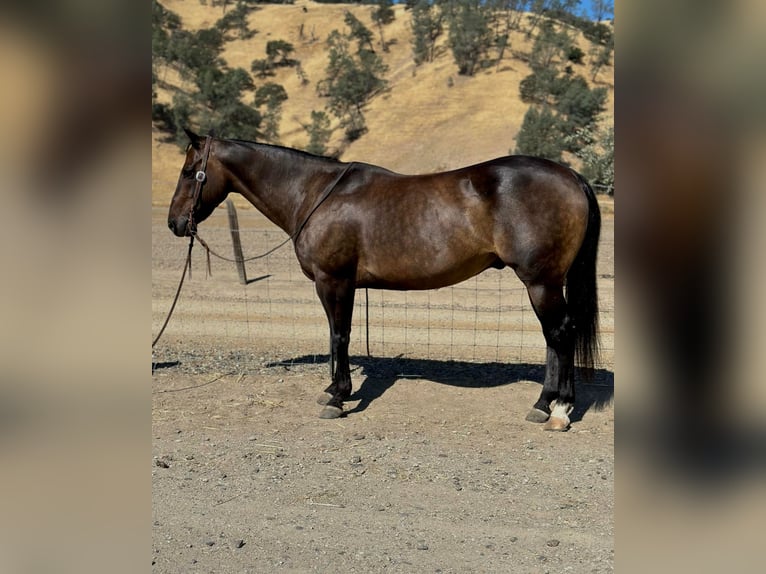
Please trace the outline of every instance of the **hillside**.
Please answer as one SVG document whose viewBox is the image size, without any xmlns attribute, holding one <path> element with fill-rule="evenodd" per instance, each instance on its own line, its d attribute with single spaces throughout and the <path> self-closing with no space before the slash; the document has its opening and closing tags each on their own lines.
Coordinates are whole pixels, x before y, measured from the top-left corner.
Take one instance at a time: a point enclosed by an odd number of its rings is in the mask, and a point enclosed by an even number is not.
<svg viewBox="0 0 766 574">
<path fill-rule="evenodd" d="M 530 51 L 531 43 L 523 34 L 513 33 L 504 59 L 499 65 L 480 72 L 474 77 L 460 77 L 446 42 L 447 33 L 440 37 L 435 61 L 416 66 L 412 60 L 410 15 L 401 4 L 394 7 L 396 19 L 384 29 L 386 40 L 394 40 L 389 52 L 378 51 L 389 68 L 388 75 L 389 89 L 372 100 L 365 110 L 368 132 L 343 150 L 341 160 L 375 163 L 402 173 L 421 173 L 454 168 L 508 154 L 528 106 L 519 98 L 519 82 L 532 71 L 521 59 L 511 57 L 512 53 Z M 283 85 L 290 97 L 284 104 L 280 133 L 282 145 L 304 147 L 309 139 L 302 125 L 309 123 L 311 110 L 323 110 L 327 101 L 317 96 L 316 83 L 324 77 L 327 60 L 325 41 L 332 29 L 344 29 L 343 14 L 349 9 L 379 38 L 377 29 L 370 18 L 373 6 L 320 4 L 307 0 L 297 0 L 293 5 L 263 5 L 249 16 L 250 28 L 258 32 L 251 40 L 235 40 L 228 43 L 224 56 L 229 66 L 249 70 L 252 60 L 265 57 L 265 47 L 268 40 L 284 39 L 295 47 L 294 58 L 300 61 L 310 83 L 303 86 L 294 68 L 280 68 L 271 80 Z M 177 145 L 160 142 L 162 134 L 153 128 L 153 204 L 164 205 L 169 202 L 183 160 Z M 222 15 L 222 8 L 199 4 L 197 0 L 162 0 L 162 4 L 180 16 L 185 28 L 196 29 L 212 26 Z M 613 66 L 605 66 L 595 80 L 609 90 L 605 115 L 611 117 L 614 103 Z M 587 54 L 590 43 L 578 32 L 576 42 L 586 54 L 583 65 L 574 65 L 574 71 L 590 79 Z M 336 148 L 340 145 L 342 134 L 338 129 L 329 145 Z M 179 81 L 169 71 L 161 80 L 177 86 Z M 169 101 L 169 93 L 159 90 L 159 100 Z M 255 79 L 256 86 L 264 81 Z"/>
</svg>

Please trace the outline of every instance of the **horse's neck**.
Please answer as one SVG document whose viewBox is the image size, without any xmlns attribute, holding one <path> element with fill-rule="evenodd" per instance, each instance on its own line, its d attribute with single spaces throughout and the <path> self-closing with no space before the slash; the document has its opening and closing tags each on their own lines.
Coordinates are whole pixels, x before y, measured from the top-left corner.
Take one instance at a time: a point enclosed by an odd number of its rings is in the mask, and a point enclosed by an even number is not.
<svg viewBox="0 0 766 574">
<path fill-rule="evenodd" d="M 286 156 L 282 157 L 283 152 L 279 150 L 261 150 L 257 149 L 239 151 L 237 157 L 225 163 L 235 178 L 234 188 L 269 219 L 289 234 L 293 233 L 298 224 L 298 220 L 306 209 L 305 204 L 310 201 L 314 191 L 309 184 L 313 172 L 310 165 Z"/>
</svg>

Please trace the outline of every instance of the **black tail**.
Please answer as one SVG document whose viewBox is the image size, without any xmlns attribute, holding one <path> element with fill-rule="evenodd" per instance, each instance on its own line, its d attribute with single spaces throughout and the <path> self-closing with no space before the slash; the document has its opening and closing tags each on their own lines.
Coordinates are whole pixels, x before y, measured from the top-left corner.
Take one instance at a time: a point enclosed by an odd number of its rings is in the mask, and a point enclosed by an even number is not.
<svg viewBox="0 0 766 574">
<path fill-rule="evenodd" d="M 598 321 L 599 317 L 596 272 L 597 253 L 601 227 L 601 216 L 599 206 L 592 188 L 581 175 L 576 174 L 589 205 L 589 218 L 585 238 L 567 276 L 566 294 L 569 313 L 574 322 L 576 332 L 575 355 L 579 365 L 590 370 L 599 359 L 599 350 Z"/>
</svg>

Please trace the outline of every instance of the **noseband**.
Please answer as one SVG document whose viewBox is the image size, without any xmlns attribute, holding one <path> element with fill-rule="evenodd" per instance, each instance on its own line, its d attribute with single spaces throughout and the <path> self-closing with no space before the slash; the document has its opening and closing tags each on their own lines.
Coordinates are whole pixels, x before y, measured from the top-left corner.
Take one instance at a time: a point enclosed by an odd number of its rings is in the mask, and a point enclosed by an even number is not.
<svg viewBox="0 0 766 574">
<path fill-rule="evenodd" d="M 190 234 L 193 235 L 196 233 L 196 226 L 194 222 L 194 213 L 201 203 L 202 188 L 207 178 L 205 170 L 208 159 L 213 138 L 212 135 L 208 135 L 203 149 L 202 162 L 200 168 L 195 175 L 195 185 L 192 204 L 188 219 L 188 226 Z"/>
</svg>

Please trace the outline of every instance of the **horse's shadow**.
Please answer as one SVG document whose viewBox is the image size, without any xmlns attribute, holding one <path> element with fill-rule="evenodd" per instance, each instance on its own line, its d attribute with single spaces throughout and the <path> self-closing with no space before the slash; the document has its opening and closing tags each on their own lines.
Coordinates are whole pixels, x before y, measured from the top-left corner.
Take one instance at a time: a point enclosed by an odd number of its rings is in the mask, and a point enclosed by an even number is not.
<svg viewBox="0 0 766 574">
<path fill-rule="evenodd" d="M 414 359 L 398 357 L 371 357 L 361 356 L 352 358 L 352 371 L 360 372 L 364 377 L 359 388 L 350 396 L 350 401 L 359 401 L 355 407 L 345 412 L 346 416 L 364 411 L 398 381 L 402 379 L 416 378 L 463 388 L 486 388 L 502 386 L 522 381 L 532 381 L 542 385 L 545 371 L 545 365 L 525 363 L 479 363 L 460 361 L 428 359 Z M 576 404 L 570 416 L 571 421 L 579 421 L 587 411 L 593 408 L 600 410 L 612 402 L 614 395 L 614 372 L 603 369 L 594 369 L 589 380 L 585 380 L 580 369 L 576 375 Z M 330 361 L 328 356 L 306 355 L 269 364 L 269 366 L 292 364 L 313 364 Z"/>
</svg>

